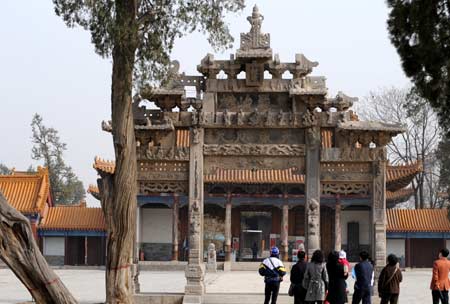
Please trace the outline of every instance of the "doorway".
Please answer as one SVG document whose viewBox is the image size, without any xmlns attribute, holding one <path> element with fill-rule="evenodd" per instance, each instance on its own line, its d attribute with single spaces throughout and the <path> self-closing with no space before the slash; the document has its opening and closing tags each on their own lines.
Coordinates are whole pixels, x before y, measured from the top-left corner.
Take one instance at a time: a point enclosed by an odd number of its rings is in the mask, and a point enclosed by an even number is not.
<svg viewBox="0 0 450 304">
<path fill-rule="evenodd" d="M 271 212 L 255 211 L 241 211 L 241 239 L 239 259 L 241 260 L 251 260 L 258 259 L 263 256 L 270 246 L 270 235 L 272 223 L 272 216 Z"/>
</svg>

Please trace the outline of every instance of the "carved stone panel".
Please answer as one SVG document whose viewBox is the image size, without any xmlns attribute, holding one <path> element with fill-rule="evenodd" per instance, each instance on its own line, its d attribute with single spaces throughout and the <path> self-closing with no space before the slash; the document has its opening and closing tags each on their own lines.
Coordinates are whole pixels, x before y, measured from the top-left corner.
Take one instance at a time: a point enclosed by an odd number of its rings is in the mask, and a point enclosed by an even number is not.
<svg viewBox="0 0 450 304">
<path fill-rule="evenodd" d="M 265 145 L 301 145 L 305 143 L 304 132 L 302 129 L 205 129 L 205 144 L 210 145 L 237 144 L 246 145 L 250 144 Z"/>
<path fill-rule="evenodd" d="M 321 163 L 321 181 L 359 181 L 370 182 L 372 178 L 372 169 L 370 163 L 346 163 L 333 162 L 329 163 Z"/>
<path fill-rule="evenodd" d="M 305 145 L 276 145 L 240 144 L 227 144 L 223 145 L 213 144 L 211 145 L 204 145 L 204 155 L 221 155 L 228 156 L 226 155 L 239 156 L 247 155 L 250 156 L 254 155 L 263 156 L 305 156 Z"/>
<path fill-rule="evenodd" d="M 358 161 L 363 162 L 381 160 L 387 160 L 386 152 L 385 148 L 353 148 L 348 147 L 344 148 L 325 148 L 321 150 L 321 162 L 343 162 Z"/>
<path fill-rule="evenodd" d="M 140 182 L 139 183 L 139 194 L 142 195 L 146 195 L 158 193 L 179 193 L 186 194 L 188 191 L 188 183 L 186 182 L 163 182 L 165 181 L 157 182 L 148 182 L 142 181 Z"/>
<path fill-rule="evenodd" d="M 139 155 L 138 159 L 155 160 L 167 160 L 188 161 L 189 159 L 189 147 L 181 147 L 165 148 L 158 146 L 148 146 L 146 150 L 144 155 Z"/>
<path fill-rule="evenodd" d="M 301 175 L 304 171 L 305 163 L 305 157 L 290 157 L 257 156 L 248 157 L 247 156 L 205 156 L 204 161 L 204 174 L 214 174 L 218 168 L 225 169 L 265 169 L 270 169 L 279 170 L 296 167 Z"/>
<path fill-rule="evenodd" d="M 243 94 L 235 93 L 217 93 L 217 112 L 223 112 L 226 110 L 237 113 L 240 110 L 244 112 L 253 112 L 256 108 L 259 113 L 269 111 L 274 112 L 278 112 L 281 110 L 288 113 L 291 109 L 290 104 L 290 99 L 288 94 L 274 93 L 247 93 Z"/>
<path fill-rule="evenodd" d="M 369 183 L 343 183 L 336 182 L 332 183 L 323 183 L 321 184 L 322 192 L 323 195 L 328 195 L 341 194 L 346 195 L 351 194 L 368 195 L 370 191 L 369 187 L 370 189 Z"/>
<path fill-rule="evenodd" d="M 139 172 L 138 174 L 138 178 L 142 180 L 157 181 L 187 181 L 188 179 L 188 172 Z"/>
</svg>

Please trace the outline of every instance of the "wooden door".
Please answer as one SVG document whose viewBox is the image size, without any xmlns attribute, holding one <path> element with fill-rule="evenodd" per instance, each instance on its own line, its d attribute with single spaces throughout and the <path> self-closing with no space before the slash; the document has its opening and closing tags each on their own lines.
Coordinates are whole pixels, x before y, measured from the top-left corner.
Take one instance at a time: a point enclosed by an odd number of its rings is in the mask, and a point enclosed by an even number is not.
<svg viewBox="0 0 450 304">
<path fill-rule="evenodd" d="M 106 254 L 105 245 L 105 237 L 88 237 L 87 240 L 87 265 L 91 265 L 96 266 L 105 265 L 105 258 Z"/>
<path fill-rule="evenodd" d="M 348 260 L 353 261 L 358 261 L 359 259 L 359 246 L 360 248 L 359 239 L 359 223 L 357 222 L 349 222 L 347 228 L 347 254 Z"/>
<path fill-rule="evenodd" d="M 442 239 L 410 239 L 410 247 L 411 245 L 410 252 L 411 256 L 410 258 L 411 264 L 410 262 L 411 267 L 422 268 L 428 268 L 433 266 L 433 262 L 438 258 L 439 251 L 443 248 L 444 244 Z"/>
<path fill-rule="evenodd" d="M 66 264 L 69 265 L 84 265 L 85 263 L 85 237 L 67 237 L 66 242 L 67 246 L 66 247 L 65 253 L 66 257 Z"/>
</svg>

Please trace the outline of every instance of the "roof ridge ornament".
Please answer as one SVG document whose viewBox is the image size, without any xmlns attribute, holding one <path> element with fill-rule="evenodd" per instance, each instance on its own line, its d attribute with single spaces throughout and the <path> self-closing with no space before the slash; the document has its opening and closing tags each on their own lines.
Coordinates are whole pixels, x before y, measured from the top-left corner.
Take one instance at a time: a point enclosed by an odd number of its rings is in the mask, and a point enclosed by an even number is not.
<svg viewBox="0 0 450 304">
<path fill-rule="evenodd" d="M 270 34 L 261 32 L 261 25 L 264 20 L 264 16 L 260 13 L 256 4 L 253 8 L 252 15 L 247 17 L 247 19 L 252 27 L 248 33 L 241 33 L 240 37 L 241 39 L 240 44 L 240 48 L 237 52 L 237 58 L 272 58 L 272 51 L 270 47 Z"/>
</svg>

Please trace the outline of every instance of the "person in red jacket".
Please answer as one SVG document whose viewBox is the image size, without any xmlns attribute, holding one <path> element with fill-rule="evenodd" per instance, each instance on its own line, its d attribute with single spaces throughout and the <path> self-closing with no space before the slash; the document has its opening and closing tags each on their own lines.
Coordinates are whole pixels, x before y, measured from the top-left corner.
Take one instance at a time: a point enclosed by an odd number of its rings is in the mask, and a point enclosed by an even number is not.
<svg viewBox="0 0 450 304">
<path fill-rule="evenodd" d="M 441 249 L 439 253 L 439 258 L 434 261 L 432 275 L 432 279 L 430 285 L 430 289 L 432 290 L 432 294 L 433 304 L 439 304 L 439 300 L 443 304 L 449 304 L 448 296 L 448 292 L 450 288 L 449 274 L 450 270 L 450 262 L 447 258 L 449 254 L 449 249 Z"/>
</svg>

